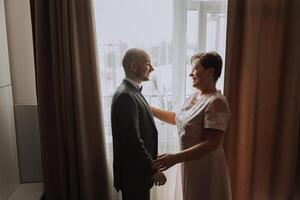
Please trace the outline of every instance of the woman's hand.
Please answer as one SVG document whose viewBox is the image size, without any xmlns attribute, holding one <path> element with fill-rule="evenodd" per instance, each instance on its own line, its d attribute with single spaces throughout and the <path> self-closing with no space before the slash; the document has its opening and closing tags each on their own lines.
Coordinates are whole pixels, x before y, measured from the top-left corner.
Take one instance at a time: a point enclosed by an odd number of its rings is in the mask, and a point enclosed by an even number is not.
<svg viewBox="0 0 300 200">
<path fill-rule="evenodd" d="M 154 168 L 162 171 L 166 170 L 176 164 L 177 164 L 177 162 L 176 158 L 174 154 L 162 154 L 161 156 L 160 154 L 154 162 Z"/>
</svg>

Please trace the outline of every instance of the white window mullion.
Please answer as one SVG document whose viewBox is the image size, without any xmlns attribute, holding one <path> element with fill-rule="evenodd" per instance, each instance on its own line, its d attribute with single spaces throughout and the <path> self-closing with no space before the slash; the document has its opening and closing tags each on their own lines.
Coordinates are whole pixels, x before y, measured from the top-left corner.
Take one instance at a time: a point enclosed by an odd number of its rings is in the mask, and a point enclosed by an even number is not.
<svg viewBox="0 0 300 200">
<path fill-rule="evenodd" d="M 172 93 L 173 111 L 177 111 L 182 104 L 184 100 L 185 92 L 185 79 L 186 53 L 186 30 L 187 22 L 186 24 L 187 13 L 186 8 L 187 3 L 186 0 L 174 0 L 173 5 L 174 18 L 173 19 L 173 46 L 172 53 L 173 57 L 172 60 L 174 69 L 172 72 Z"/>
<path fill-rule="evenodd" d="M 199 52 L 205 52 L 206 50 L 206 38 L 207 28 L 206 30 L 207 24 L 207 10 L 206 5 L 200 2 L 198 2 L 198 13 L 199 17 L 198 28 L 199 38 L 198 42 L 199 48 Z"/>
</svg>

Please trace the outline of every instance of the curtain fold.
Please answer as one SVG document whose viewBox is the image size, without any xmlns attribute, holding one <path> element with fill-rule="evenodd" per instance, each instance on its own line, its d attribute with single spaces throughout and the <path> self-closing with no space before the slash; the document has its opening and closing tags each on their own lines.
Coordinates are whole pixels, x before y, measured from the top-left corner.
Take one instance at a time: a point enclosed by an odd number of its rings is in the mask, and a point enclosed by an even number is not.
<svg viewBox="0 0 300 200">
<path fill-rule="evenodd" d="M 84 200 L 95 199 L 109 199 L 104 133 L 102 126 L 103 122 L 101 112 L 99 79 L 95 33 L 94 29 L 93 0 L 32 0 L 31 2 L 35 51 L 39 120 L 41 140 L 43 174 L 44 176 L 45 199 L 53 200 L 80 199 Z"/>
<path fill-rule="evenodd" d="M 297 157 L 299 141 L 299 116 L 300 110 L 299 79 L 300 67 L 299 57 L 300 45 L 298 35 L 300 34 L 299 13 L 300 5 L 298 0 L 229 0 L 228 19 L 228 30 L 225 81 L 225 93 L 230 103 L 232 111 L 232 118 L 228 133 L 224 141 L 231 178 L 233 193 L 233 199 L 240 200 L 246 200 L 251 199 L 260 200 L 288 199 L 295 195 L 298 190 L 295 177 L 297 167 Z"/>
</svg>

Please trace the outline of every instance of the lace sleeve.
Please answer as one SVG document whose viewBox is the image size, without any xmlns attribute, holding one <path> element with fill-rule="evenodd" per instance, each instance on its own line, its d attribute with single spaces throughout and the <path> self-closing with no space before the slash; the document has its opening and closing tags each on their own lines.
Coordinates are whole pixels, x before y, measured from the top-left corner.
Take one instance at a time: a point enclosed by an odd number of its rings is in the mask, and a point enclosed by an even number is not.
<svg viewBox="0 0 300 200">
<path fill-rule="evenodd" d="M 204 120 L 204 128 L 215 129 L 223 131 L 226 131 L 229 121 L 230 117 L 230 113 L 228 105 L 223 99 L 218 98 L 213 101 L 212 102 L 208 107 L 205 113 Z"/>
</svg>

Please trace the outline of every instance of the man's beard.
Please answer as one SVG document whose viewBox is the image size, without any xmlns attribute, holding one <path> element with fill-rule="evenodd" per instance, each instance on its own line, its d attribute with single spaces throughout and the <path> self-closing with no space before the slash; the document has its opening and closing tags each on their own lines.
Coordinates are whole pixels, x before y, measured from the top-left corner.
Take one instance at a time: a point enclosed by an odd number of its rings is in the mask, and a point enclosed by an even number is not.
<svg viewBox="0 0 300 200">
<path fill-rule="evenodd" d="M 144 74 L 142 74 L 138 71 L 136 75 L 137 78 L 142 81 L 149 81 L 149 74 L 148 73 Z"/>
<path fill-rule="evenodd" d="M 144 81 L 149 81 L 149 77 L 147 76 L 145 76 L 143 80 Z"/>
</svg>

